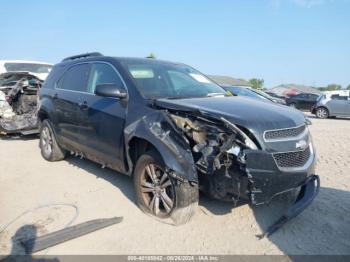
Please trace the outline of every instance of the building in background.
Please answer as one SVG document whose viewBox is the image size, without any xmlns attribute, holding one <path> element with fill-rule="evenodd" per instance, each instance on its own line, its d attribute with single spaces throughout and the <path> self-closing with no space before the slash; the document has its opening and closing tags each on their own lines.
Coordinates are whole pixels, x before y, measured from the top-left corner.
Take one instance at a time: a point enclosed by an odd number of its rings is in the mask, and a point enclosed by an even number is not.
<svg viewBox="0 0 350 262">
<path fill-rule="evenodd" d="M 309 93 L 318 95 L 322 93 L 321 91 L 316 88 L 309 86 L 293 84 L 284 84 L 277 86 L 267 90 L 270 92 L 274 93 L 279 96 L 288 97 L 296 95 L 302 93 Z"/>
<path fill-rule="evenodd" d="M 216 75 L 207 75 L 208 79 L 209 78 L 221 86 L 242 86 L 251 87 L 251 84 L 247 81 L 243 79 L 239 79 L 228 76 Z"/>
</svg>

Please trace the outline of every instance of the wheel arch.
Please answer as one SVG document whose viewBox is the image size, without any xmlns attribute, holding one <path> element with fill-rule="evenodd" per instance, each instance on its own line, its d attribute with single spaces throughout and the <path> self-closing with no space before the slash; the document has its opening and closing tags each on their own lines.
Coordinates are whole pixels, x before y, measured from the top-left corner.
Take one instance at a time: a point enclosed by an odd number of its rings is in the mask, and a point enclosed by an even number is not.
<svg viewBox="0 0 350 262">
<path fill-rule="evenodd" d="M 169 121 L 170 121 L 163 112 L 158 112 L 142 118 L 138 121 L 126 127 L 124 131 L 125 141 L 127 168 L 128 166 L 128 172 L 131 176 L 138 157 L 143 153 L 150 149 L 155 149 L 163 159 L 165 166 L 174 177 L 180 180 L 185 180 L 198 183 L 197 173 L 191 149 L 183 137 Z"/>
<path fill-rule="evenodd" d="M 143 138 L 138 137 L 134 136 L 129 142 L 129 153 L 128 151 L 131 160 L 134 166 L 141 155 L 151 150 L 153 150 L 157 152 L 162 158 L 163 162 L 165 162 L 164 159 L 160 153 L 157 149 L 152 143 L 147 140 Z"/>
</svg>

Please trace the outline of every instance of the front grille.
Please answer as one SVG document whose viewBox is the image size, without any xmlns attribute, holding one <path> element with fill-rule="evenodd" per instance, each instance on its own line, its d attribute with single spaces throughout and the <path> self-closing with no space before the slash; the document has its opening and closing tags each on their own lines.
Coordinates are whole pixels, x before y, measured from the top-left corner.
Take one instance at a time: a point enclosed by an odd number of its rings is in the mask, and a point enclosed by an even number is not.
<svg viewBox="0 0 350 262">
<path fill-rule="evenodd" d="M 305 165 L 309 159 L 311 154 L 310 147 L 309 145 L 307 148 L 301 151 L 292 152 L 280 153 L 274 153 L 273 156 L 278 166 L 282 168 L 292 168 L 301 167 Z"/>
<path fill-rule="evenodd" d="M 283 129 L 276 130 L 266 131 L 264 137 L 267 140 L 280 139 L 292 137 L 296 137 L 301 134 L 305 131 L 306 127 L 307 126 L 303 125 L 295 128 Z"/>
</svg>

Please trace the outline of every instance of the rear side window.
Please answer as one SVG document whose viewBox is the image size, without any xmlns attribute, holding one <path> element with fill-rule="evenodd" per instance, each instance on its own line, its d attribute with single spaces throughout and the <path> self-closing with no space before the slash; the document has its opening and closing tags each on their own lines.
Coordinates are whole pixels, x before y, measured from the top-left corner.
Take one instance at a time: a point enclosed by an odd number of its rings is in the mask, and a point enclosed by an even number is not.
<svg viewBox="0 0 350 262">
<path fill-rule="evenodd" d="M 113 84 L 117 86 L 119 88 L 124 89 L 124 85 L 123 82 L 118 74 L 115 69 L 111 66 L 107 64 L 101 63 L 95 63 L 93 64 L 92 65 L 91 72 L 88 87 L 88 92 L 93 93 L 94 93 L 95 89 L 97 85 L 106 84 Z"/>
<path fill-rule="evenodd" d="M 72 67 L 66 71 L 62 78 L 58 81 L 57 87 L 63 89 L 74 91 L 78 91 L 85 92 L 87 91 L 87 86 L 90 68 L 90 64 L 80 64 Z"/>
<path fill-rule="evenodd" d="M 333 100 L 348 100 L 348 96 L 341 96 L 338 94 L 334 94 L 336 95 L 332 95 L 331 98 Z"/>
</svg>

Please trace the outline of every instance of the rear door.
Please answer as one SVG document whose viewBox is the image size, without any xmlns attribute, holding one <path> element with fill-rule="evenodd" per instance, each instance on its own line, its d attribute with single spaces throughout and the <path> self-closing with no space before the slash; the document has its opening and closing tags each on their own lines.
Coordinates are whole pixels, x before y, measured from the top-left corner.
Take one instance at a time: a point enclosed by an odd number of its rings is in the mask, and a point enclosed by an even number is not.
<svg viewBox="0 0 350 262">
<path fill-rule="evenodd" d="M 79 129 L 80 123 L 78 117 L 80 100 L 84 90 L 85 90 L 88 80 L 90 65 L 88 64 L 79 64 L 71 67 L 66 71 L 56 85 L 53 98 L 53 101 L 57 116 L 56 129 L 61 142 L 78 150 L 80 149 L 79 142 Z"/>
<path fill-rule="evenodd" d="M 114 168 L 120 171 L 124 171 L 123 150 L 123 133 L 125 121 L 127 105 L 127 100 L 111 97 L 102 97 L 94 94 L 96 86 L 100 84 L 114 84 L 121 89 L 127 89 L 117 70 L 110 64 L 102 62 L 95 62 L 91 64 L 91 71 L 86 91 L 81 102 L 79 112 L 79 119 L 80 125 L 79 129 L 80 135 L 79 140 L 83 147 L 85 152 L 97 161 L 110 165 Z"/>
<path fill-rule="evenodd" d="M 312 108 L 318 97 L 317 95 L 311 94 L 306 94 L 307 98 L 306 99 L 305 105 L 305 109 L 310 110 Z"/>
<path fill-rule="evenodd" d="M 297 108 L 300 109 L 305 109 L 306 107 L 306 94 L 299 94 L 294 97 L 295 101 L 296 105 L 297 103 Z"/>
</svg>

